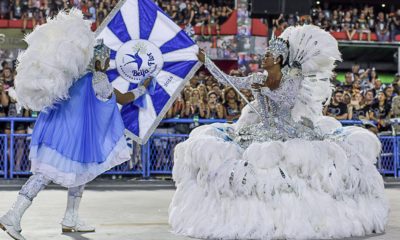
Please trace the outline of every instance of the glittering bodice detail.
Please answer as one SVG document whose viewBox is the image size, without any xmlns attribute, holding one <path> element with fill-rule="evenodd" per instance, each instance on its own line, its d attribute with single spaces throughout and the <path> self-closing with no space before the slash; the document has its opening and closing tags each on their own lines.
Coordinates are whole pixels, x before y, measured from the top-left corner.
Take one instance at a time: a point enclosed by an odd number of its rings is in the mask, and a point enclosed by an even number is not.
<svg viewBox="0 0 400 240">
<path fill-rule="evenodd" d="M 262 88 L 260 92 L 253 92 L 258 103 L 259 111 L 261 114 L 262 122 L 254 124 L 245 125 L 238 129 L 234 132 L 230 132 L 229 136 L 245 148 L 252 142 L 256 141 L 263 142 L 261 141 L 280 140 L 285 141 L 293 138 L 320 139 L 321 137 L 317 130 L 313 128 L 312 124 L 305 119 L 299 122 L 293 120 L 291 113 L 296 101 L 303 76 L 293 69 L 285 68 L 282 70 L 283 76 L 280 85 L 277 89 L 271 90 L 266 87 Z M 245 88 L 251 88 L 252 82 L 260 82 L 260 74 L 253 74 L 247 77 L 232 77 L 222 72 L 209 58 L 206 62 L 206 66 L 211 73 L 216 78 L 222 83 L 228 85 L 230 82 L 240 89 Z"/>
</svg>

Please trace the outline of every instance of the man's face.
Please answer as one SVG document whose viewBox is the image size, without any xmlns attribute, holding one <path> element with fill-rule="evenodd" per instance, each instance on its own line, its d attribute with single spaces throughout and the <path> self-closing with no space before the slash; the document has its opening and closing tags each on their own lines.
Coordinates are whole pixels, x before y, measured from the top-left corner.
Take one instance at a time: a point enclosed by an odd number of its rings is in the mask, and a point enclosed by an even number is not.
<svg viewBox="0 0 400 240">
<path fill-rule="evenodd" d="M 353 65 L 352 68 L 352 72 L 354 73 L 358 73 L 360 69 L 360 67 L 357 63 L 356 65 Z"/>
<path fill-rule="evenodd" d="M 358 89 L 360 89 L 360 84 L 361 84 L 359 80 L 358 81 L 354 81 L 353 86 L 353 88 Z"/>
<path fill-rule="evenodd" d="M 196 76 L 194 76 L 194 77 L 190 79 L 190 83 L 193 87 L 193 85 L 197 85 L 198 80 Z"/>
<path fill-rule="evenodd" d="M 352 83 L 352 74 L 351 73 L 347 73 L 345 76 L 345 83 L 349 85 L 350 84 Z"/>
<path fill-rule="evenodd" d="M 368 101 L 372 101 L 373 99 L 373 93 L 369 91 L 368 91 L 365 96 L 365 99 Z"/>
<path fill-rule="evenodd" d="M 11 76 L 11 72 L 10 69 L 6 68 L 8 69 L 4 69 L 3 73 L 4 75 L 4 77 L 9 78 Z"/>
<path fill-rule="evenodd" d="M 382 85 L 380 80 L 376 80 L 374 86 L 375 84 L 375 88 L 378 89 L 382 86 L 380 85 Z"/>
<path fill-rule="evenodd" d="M 343 94 L 341 93 L 336 93 L 334 97 L 335 101 L 335 102 L 340 103 L 343 101 Z"/>
</svg>

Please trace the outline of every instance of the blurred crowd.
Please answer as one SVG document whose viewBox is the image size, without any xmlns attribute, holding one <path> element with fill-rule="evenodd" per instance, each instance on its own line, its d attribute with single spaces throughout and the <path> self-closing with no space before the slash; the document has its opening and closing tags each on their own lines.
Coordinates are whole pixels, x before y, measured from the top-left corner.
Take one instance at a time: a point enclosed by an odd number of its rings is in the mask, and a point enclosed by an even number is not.
<svg viewBox="0 0 400 240">
<path fill-rule="evenodd" d="M 240 116 L 242 108 L 247 104 L 232 87 L 227 87 L 219 83 L 213 76 L 209 75 L 207 71 L 199 71 L 189 82 L 184 88 L 179 97 L 177 98 L 172 107 L 166 114 L 165 118 L 183 118 L 198 119 L 202 118 L 209 119 L 225 119 L 231 122 L 237 120 Z M 246 97 L 248 101 L 254 100 L 251 90 L 243 89 L 240 91 Z M 179 131 L 185 133 L 196 125 L 193 124 L 189 126 L 181 126 L 176 129 Z M 237 70 L 232 70 L 229 74 L 236 76 L 243 76 L 241 72 Z"/>
<path fill-rule="evenodd" d="M 335 72 L 331 80 L 334 90 L 331 99 L 325 105 L 323 114 L 341 120 L 361 120 L 363 124 L 376 133 L 386 131 L 392 131 L 391 126 L 391 119 L 400 118 L 400 74 L 395 74 L 391 83 L 383 84 L 375 68 L 362 69 L 359 64 L 354 64 L 351 71 L 345 73 L 345 81 L 339 81 Z M 235 121 L 240 117 L 241 111 L 246 104 L 245 100 L 232 88 L 221 85 L 215 78 L 209 75 L 207 71 L 201 71 L 191 79 L 164 118 L 188 118 L 196 120 L 201 118 L 210 119 L 226 119 L 229 121 Z M 245 97 L 249 101 L 255 100 L 250 90 L 242 89 L 241 92 Z M 245 76 L 238 70 L 232 70 L 229 75 L 240 76 Z M 192 125 L 181 130 L 178 126 L 178 131 L 185 133 L 196 125 Z"/>
<path fill-rule="evenodd" d="M 383 84 L 374 68 L 362 69 L 359 64 L 354 64 L 351 71 L 345 73 L 345 79 L 343 83 L 336 79 L 336 75 L 331 79 L 332 84 L 336 87 L 329 103 L 327 103 L 324 109 L 324 114 L 335 118 L 339 120 L 360 120 L 367 124 L 374 132 L 391 131 L 391 119 L 395 119 L 400 118 L 400 74 L 395 74 L 391 83 L 387 84 Z"/>
<path fill-rule="evenodd" d="M 212 29 L 216 30 L 217 35 L 219 35 L 221 26 L 228 18 L 232 12 L 234 7 L 234 0 L 201 1 L 193 0 L 180 1 L 178 0 L 170 0 L 164 1 L 160 0 L 156 0 L 156 2 L 175 22 L 177 24 L 181 26 L 191 25 L 192 26 L 201 26 L 201 35 L 204 37 L 211 35 Z"/>
<path fill-rule="evenodd" d="M 319 26 L 327 31 L 334 32 L 345 32 L 348 40 L 361 40 L 365 37 L 369 42 L 371 39 L 371 33 L 376 33 L 378 41 L 394 41 L 397 34 L 400 34 L 400 9 L 386 9 L 381 7 L 365 5 L 360 7 L 351 5 L 346 5 L 331 6 L 326 3 L 322 5 L 324 6 L 318 5 L 311 9 L 311 14 L 306 16 L 300 16 L 296 14 L 291 14 L 287 16 L 281 14 L 278 18 L 273 20 L 274 27 L 278 32 L 282 32 L 286 27 L 295 25 L 312 24 Z M 358 39 L 355 39 L 355 34 L 358 33 Z"/>
<path fill-rule="evenodd" d="M 23 20 L 23 27 L 22 31 L 26 30 L 28 21 L 31 19 L 33 26 L 39 25 L 45 22 L 47 17 L 53 17 L 59 10 L 74 7 L 81 9 L 86 18 L 92 21 L 98 27 L 117 4 L 118 0 L 0 0 L 0 19 Z M 203 34 L 211 32 L 211 28 L 215 28 L 219 35 L 220 25 L 226 21 L 231 13 L 234 6 L 234 0 L 169 0 L 165 1 L 159 0 L 155 0 L 156 4 L 160 6 L 178 25 L 184 25 L 201 26 Z"/>
</svg>

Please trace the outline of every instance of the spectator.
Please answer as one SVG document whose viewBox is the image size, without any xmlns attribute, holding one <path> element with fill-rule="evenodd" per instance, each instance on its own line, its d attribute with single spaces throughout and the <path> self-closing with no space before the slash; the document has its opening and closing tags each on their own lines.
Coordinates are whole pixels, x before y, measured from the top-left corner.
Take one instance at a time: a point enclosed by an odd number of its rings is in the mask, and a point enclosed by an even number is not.
<svg viewBox="0 0 400 240">
<path fill-rule="evenodd" d="M 210 17 L 210 23 L 208 31 L 210 33 L 212 32 L 212 28 L 214 28 L 216 29 L 217 37 L 221 36 L 220 35 L 220 27 L 219 18 L 219 14 L 216 7 L 212 7 Z"/>
<path fill-rule="evenodd" d="M 93 4 L 93 1 L 91 0 L 89 0 L 87 6 L 87 13 L 85 10 L 84 15 L 84 16 L 93 23 L 96 23 L 96 10 Z"/>
<path fill-rule="evenodd" d="M 200 98 L 200 93 L 198 89 L 194 89 L 191 93 L 191 99 L 185 103 L 185 108 L 184 108 L 182 113 L 181 114 L 182 117 L 187 118 L 205 118 L 206 114 L 206 108 L 204 102 L 204 100 Z"/>
<path fill-rule="evenodd" d="M 207 113 L 206 118 L 213 119 L 220 119 L 224 118 L 224 108 L 220 102 L 220 98 L 219 97 L 215 92 L 211 91 L 208 94 Z"/>
<path fill-rule="evenodd" d="M 400 118 L 400 96 L 395 96 L 392 100 L 391 109 L 392 117 L 395 118 Z M 398 129 L 396 130 L 400 130 L 400 129 Z"/>
<path fill-rule="evenodd" d="M 350 11 L 347 11 L 345 17 L 343 19 L 342 25 L 342 29 L 345 31 L 347 36 L 349 40 L 353 40 L 352 39 L 356 32 L 355 27 L 355 25 L 352 18 L 351 13 Z"/>
<path fill-rule="evenodd" d="M 224 24 L 222 23 L 226 22 L 230 15 L 233 11 L 229 6 L 223 5 L 221 11 L 219 15 L 219 24 Z"/>
<path fill-rule="evenodd" d="M 189 25 L 194 26 L 196 24 L 194 20 L 195 14 L 195 12 L 192 6 L 192 4 L 187 4 L 186 8 L 183 10 L 184 22 L 183 24 L 185 25 Z"/>
<path fill-rule="evenodd" d="M 200 97 L 203 101 L 204 100 L 208 98 L 207 92 L 207 89 L 205 85 L 203 84 L 199 84 L 197 88 L 199 91 Z"/>
<path fill-rule="evenodd" d="M 348 111 L 349 117 L 347 117 L 351 120 L 368 120 L 369 118 L 369 107 L 365 102 L 363 99 L 363 97 L 360 93 L 356 93 L 354 94 L 353 95 L 351 101 L 348 107 Z"/>
<path fill-rule="evenodd" d="M 377 122 L 379 126 L 377 126 L 379 131 L 385 131 L 389 130 L 390 124 L 388 120 L 389 120 L 390 116 L 390 107 L 391 107 L 386 101 L 386 97 L 384 93 L 382 92 L 378 92 L 377 99 L 378 101 L 374 103 L 371 107 L 369 115 L 370 119 Z"/>
<path fill-rule="evenodd" d="M 365 13 L 363 11 L 360 15 L 360 16 L 357 21 L 356 26 L 357 31 L 359 34 L 359 39 L 361 42 L 363 34 L 366 33 L 368 41 L 371 41 L 371 30 L 370 30 L 368 25 L 367 20 L 365 17 Z"/>
<path fill-rule="evenodd" d="M 376 96 L 378 92 L 382 91 L 383 86 L 381 81 L 382 80 L 378 79 L 374 82 L 374 86 L 373 90 L 375 94 Z"/>
<path fill-rule="evenodd" d="M 224 114 L 226 119 L 229 121 L 233 121 L 239 119 L 241 112 L 242 107 L 241 103 L 238 99 L 238 96 L 236 92 L 233 88 L 229 87 L 230 88 L 225 89 L 224 96 L 224 104 L 225 110 Z"/>
<path fill-rule="evenodd" d="M 343 94 L 343 98 L 342 102 L 347 106 L 351 103 L 352 96 L 349 91 L 344 91 Z M 340 91 L 339 89 L 338 91 Z"/>
<path fill-rule="evenodd" d="M 195 75 L 196 76 L 194 76 L 189 80 L 190 86 L 190 87 L 194 89 L 195 88 L 198 86 L 199 82 L 199 77 Z"/>
<path fill-rule="evenodd" d="M 191 85 L 186 85 L 183 90 L 183 98 L 184 102 L 190 101 L 192 89 L 190 86 Z"/>
<path fill-rule="evenodd" d="M 390 34 L 389 31 L 389 27 L 387 22 L 385 19 L 384 13 L 383 12 L 379 12 L 377 20 L 375 25 L 376 33 L 377 37 L 379 41 L 384 42 L 389 41 Z"/>
<path fill-rule="evenodd" d="M 400 34 L 400 9 L 398 9 L 395 14 L 392 14 L 391 19 L 391 41 L 395 41 L 396 35 Z"/>
<path fill-rule="evenodd" d="M 336 87 L 340 86 L 341 85 L 343 84 L 337 79 L 337 74 L 334 70 L 333 73 L 330 79 L 331 84 Z"/>
<path fill-rule="evenodd" d="M 350 72 L 346 72 L 345 75 L 345 79 L 343 84 L 342 85 L 342 89 L 344 90 L 348 90 L 352 89 L 353 81 L 353 74 Z"/>
<path fill-rule="evenodd" d="M 394 89 L 393 86 L 390 85 L 384 88 L 384 92 L 386 99 L 387 104 L 390 105 L 391 105 L 392 99 L 394 96 L 393 91 L 394 93 Z"/>
<path fill-rule="evenodd" d="M 104 20 L 106 17 L 108 13 L 106 7 L 105 9 L 104 3 L 102 0 L 99 4 L 99 6 L 96 11 L 96 26 L 100 26 L 100 25 Z"/>
<path fill-rule="evenodd" d="M 366 71 L 362 70 L 359 71 L 360 75 L 360 80 L 361 90 L 364 90 L 362 91 L 369 89 L 373 87 L 373 85 L 370 79 L 371 68 L 370 70 L 369 67 Z"/>
<path fill-rule="evenodd" d="M 36 27 L 37 13 L 35 7 L 36 7 L 35 3 L 37 3 L 31 0 L 27 1 L 27 0 L 22 3 L 25 5 L 22 10 L 22 13 L 23 27 L 21 31 L 25 33 L 26 31 L 27 25 L 29 20 L 32 21 L 33 28 L 35 25 Z"/>
<path fill-rule="evenodd" d="M 331 103 L 326 107 L 325 106 L 324 113 L 325 115 L 333 117 L 337 119 L 338 120 L 344 120 L 348 119 L 348 111 L 347 106 L 344 102 L 343 104 L 343 92 L 341 91 L 337 91 L 333 94 L 333 98 Z"/>
<path fill-rule="evenodd" d="M 8 0 L 0 0 L 0 19 L 7 19 L 10 13 L 9 14 L 10 5 L 10 1 Z"/>
<path fill-rule="evenodd" d="M 199 11 L 199 21 L 198 25 L 200 25 L 201 29 L 201 36 L 204 38 L 202 39 L 208 39 L 211 35 L 211 27 L 210 23 L 211 19 L 209 11 L 203 6 L 201 6 Z M 205 29 L 206 27 L 208 31 L 207 32 L 209 36 L 206 38 L 205 33 Z"/>
</svg>

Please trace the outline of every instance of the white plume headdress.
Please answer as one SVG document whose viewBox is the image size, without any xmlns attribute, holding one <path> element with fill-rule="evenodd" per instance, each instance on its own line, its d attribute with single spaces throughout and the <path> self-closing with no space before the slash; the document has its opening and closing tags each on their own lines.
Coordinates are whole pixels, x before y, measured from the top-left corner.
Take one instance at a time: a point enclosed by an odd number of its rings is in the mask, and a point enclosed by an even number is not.
<svg viewBox="0 0 400 240">
<path fill-rule="evenodd" d="M 332 91 L 332 87 L 330 81 L 336 61 L 341 61 L 341 55 L 339 51 L 337 41 L 327 32 L 316 26 L 310 25 L 303 25 L 305 26 L 290 27 L 285 30 L 279 38 L 289 43 L 288 65 L 292 68 L 300 68 L 303 77 L 294 108 L 292 110 L 292 116 L 296 121 L 305 118 L 309 119 L 315 123 L 322 115 L 323 102 L 330 98 Z"/>
<path fill-rule="evenodd" d="M 25 37 L 28 47 L 25 51 L 20 53 L 18 57 L 17 74 L 15 82 L 17 97 L 18 102 L 25 107 L 36 111 L 40 111 L 47 107 L 51 107 L 58 101 L 67 99 L 69 96 L 68 91 L 75 81 L 86 72 L 86 69 L 93 55 L 93 49 L 95 41 L 95 36 L 91 29 L 91 22 L 83 19 L 83 15 L 81 11 L 77 9 L 71 9 L 68 13 L 64 11 L 59 12 L 56 17 L 47 19 L 47 23 L 36 27 L 33 32 Z"/>
</svg>

